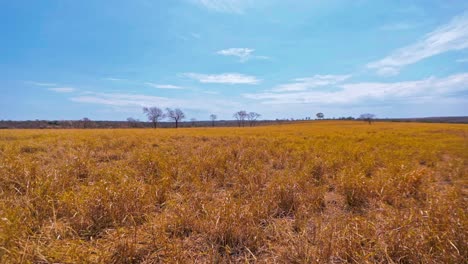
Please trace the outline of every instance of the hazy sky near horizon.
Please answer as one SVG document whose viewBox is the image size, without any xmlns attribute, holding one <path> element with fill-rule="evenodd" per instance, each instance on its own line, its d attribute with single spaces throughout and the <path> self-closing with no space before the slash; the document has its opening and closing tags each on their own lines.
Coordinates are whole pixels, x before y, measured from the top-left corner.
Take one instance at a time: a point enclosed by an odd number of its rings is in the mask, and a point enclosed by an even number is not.
<svg viewBox="0 0 468 264">
<path fill-rule="evenodd" d="M 446 0 L 393 1 L 373 0 L 134 0 L 74 0 L 14 1 L 0 0 L 0 119 L 22 120 L 43 119 L 54 120 L 88 118 L 95 120 L 124 120 L 128 117 L 144 119 L 141 108 L 145 106 L 178 107 L 184 110 L 188 118 L 206 120 L 212 112 L 222 119 L 231 119 L 233 112 L 244 109 L 261 113 L 266 119 L 314 117 L 316 112 L 324 112 L 326 117 L 355 116 L 369 112 L 381 117 L 410 117 L 468 115 L 468 1 Z"/>
</svg>

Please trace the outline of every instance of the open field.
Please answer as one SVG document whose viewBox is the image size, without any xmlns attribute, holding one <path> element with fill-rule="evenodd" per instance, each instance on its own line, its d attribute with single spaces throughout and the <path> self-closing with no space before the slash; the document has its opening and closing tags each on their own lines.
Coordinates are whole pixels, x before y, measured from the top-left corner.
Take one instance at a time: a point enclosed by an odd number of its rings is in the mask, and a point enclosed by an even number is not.
<svg viewBox="0 0 468 264">
<path fill-rule="evenodd" d="M 286 263 L 468 263 L 468 181 L 468 125 L 401 123 L 377 123 L 325 121 L 275 126 L 243 128 L 130 129 L 110 130 L 0 130 L 0 260 L 4 263 L 38 262 L 47 263 L 178 263 L 235 262 Z"/>
</svg>

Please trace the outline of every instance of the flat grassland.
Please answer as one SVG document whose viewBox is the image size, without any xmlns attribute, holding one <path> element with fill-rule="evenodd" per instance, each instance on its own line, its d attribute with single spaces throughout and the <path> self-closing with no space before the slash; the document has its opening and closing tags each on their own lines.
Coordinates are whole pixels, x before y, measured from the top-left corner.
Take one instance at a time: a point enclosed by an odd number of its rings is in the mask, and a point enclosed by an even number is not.
<svg viewBox="0 0 468 264">
<path fill-rule="evenodd" d="M 273 126 L 237 128 L 132 129 L 110 130 L 0 130 L 0 263 L 175 263 L 238 262 L 287 263 L 468 263 L 468 125 L 400 123 L 367 123 L 346 121 L 323 121 Z"/>
</svg>

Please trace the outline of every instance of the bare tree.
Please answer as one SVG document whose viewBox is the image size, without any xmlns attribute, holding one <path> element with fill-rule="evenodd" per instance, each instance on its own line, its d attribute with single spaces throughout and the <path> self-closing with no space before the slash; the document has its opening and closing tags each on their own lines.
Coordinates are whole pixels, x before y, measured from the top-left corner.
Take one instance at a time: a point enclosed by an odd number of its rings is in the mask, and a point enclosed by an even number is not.
<svg viewBox="0 0 468 264">
<path fill-rule="evenodd" d="M 254 112 L 250 112 L 247 114 L 247 118 L 249 122 L 249 125 L 252 127 L 257 120 L 261 115 L 258 113 Z"/>
<path fill-rule="evenodd" d="M 236 118 L 239 127 L 243 126 L 242 127 L 246 126 L 245 125 L 245 119 L 247 118 L 248 114 L 245 110 L 242 110 L 235 113 L 234 113 L 233 117 Z"/>
<path fill-rule="evenodd" d="M 132 128 L 138 127 L 138 125 L 140 121 L 140 120 L 130 117 L 126 119 L 128 120 L 127 121 L 129 125 L 129 127 L 134 127 Z"/>
<path fill-rule="evenodd" d="M 368 122 L 369 124 L 370 125 L 375 117 L 375 115 L 374 114 L 366 113 L 365 114 L 361 114 L 359 118 L 360 119 Z"/>
<path fill-rule="evenodd" d="M 323 119 L 324 118 L 324 114 L 320 112 L 316 114 L 316 117 L 319 119 Z"/>
<path fill-rule="evenodd" d="M 212 114 L 210 115 L 210 119 L 212 122 L 212 127 L 216 126 L 215 125 L 215 121 L 217 118 L 218 117 L 214 114 Z"/>
<path fill-rule="evenodd" d="M 178 128 L 178 124 L 181 120 L 185 118 L 185 113 L 184 115 L 183 111 L 178 108 L 174 109 L 166 108 L 167 116 L 168 118 L 173 120 L 175 123 L 175 128 Z"/>
<path fill-rule="evenodd" d="M 157 128 L 158 122 L 163 119 L 165 118 L 165 116 L 164 111 L 157 107 L 144 107 L 143 109 L 143 113 L 147 115 L 148 120 L 152 122 L 154 128 Z"/>
</svg>

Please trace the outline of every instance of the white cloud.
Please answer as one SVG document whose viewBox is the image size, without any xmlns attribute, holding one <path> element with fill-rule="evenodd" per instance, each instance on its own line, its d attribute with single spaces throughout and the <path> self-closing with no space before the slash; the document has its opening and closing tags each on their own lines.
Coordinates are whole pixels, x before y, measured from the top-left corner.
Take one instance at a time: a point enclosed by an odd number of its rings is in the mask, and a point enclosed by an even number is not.
<svg viewBox="0 0 468 264">
<path fill-rule="evenodd" d="M 75 88 L 67 87 L 58 87 L 56 88 L 48 88 L 48 90 L 60 93 L 70 93 L 76 91 L 76 89 Z"/>
<path fill-rule="evenodd" d="M 45 83 L 41 82 L 27 81 L 28 82 L 24 82 L 30 84 L 37 86 L 41 86 L 50 87 L 55 86 L 58 84 L 52 83 Z"/>
<path fill-rule="evenodd" d="M 147 82 L 144 84 L 154 88 L 163 89 L 182 89 L 184 88 L 179 86 L 167 84 L 157 84 L 149 82 Z"/>
<path fill-rule="evenodd" d="M 134 94 L 110 93 L 96 93 L 88 92 L 84 95 L 78 96 L 71 98 L 72 101 L 84 103 L 91 103 L 107 105 L 116 106 L 140 106 L 159 105 L 162 107 L 166 107 L 170 105 L 170 101 L 168 98 L 162 97 L 144 95 Z"/>
<path fill-rule="evenodd" d="M 244 62 L 250 59 L 252 52 L 254 52 L 254 49 L 246 48 L 228 48 L 230 49 L 226 49 L 218 51 L 217 54 L 227 56 L 234 56 L 239 58 L 241 62 Z"/>
<path fill-rule="evenodd" d="M 201 39 L 203 37 L 200 34 L 193 32 L 189 33 L 175 33 L 171 34 L 176 38 L 185 41 L 192 41 Z"/>
<path fill-rule="evenodd" d="M 201 35 L 197 33 L 193 33 L 193 31 L 190 35 L 194 38 L 196 39 L 200 39 L 201 37 Z"/>
<path fill-rule="evenodd" d="M 323 86 L 333 85 L 344 81 L 351 77 L 351 75 L 316 75 L 306 78 L 299 78 L 295 79 L 293 83 L 283 84 L 276 87 L 271 90 L 277 92 L 298 91 L 304 91 L 308 89 Z"/>
<path fill-rule="evenodd" d="M 389 67 L 381 67 L 383 68 L 378 68 L 376 72 L 377 72 L 378 75 L 385 77 L 394 76 L 399 74 L 399 70 L 395 68 Z"/>
<path fill-rule="evenodd" d="M 426 58 L 450 51 L 462 50 L 468 48 L 468 12 L 452 19 L 450 22 L 442 26 L 427 34 L 424 38 L 413 44 L 397 50 L 388 56 L 378 61 L 372 62 L 367 65 L 368 68 L 377 70 L 377 73 L 385 75 L 389 73 L 393 75 L 397 74 L 402 67 L 415 63 Z"/>
<path fill-rule="evenodd" d="M 157 106 L 161 108 L 171 107 L 180 107 L 184 109 L 200 110 L 205 111 L 212 111 L 218 113 L 224 112 L 239 108 L 241 105 L 231 100 L 217 100 L 215 99 L 207 101 L 208 100 L 206 95 L 199 98 L 191 98 L 187 99 L 162 97 L 140 94 L 118 93 L 102 93 L 86 92 L 79 96 L 71 97 L 70 100 L 79 103 L 98 104 L 112 107 L 115 109 L 135 109 L 146 106 Z"/>
<path fill-rule="evenodd" d="M 246 8 L 248 8 L 251 4 L 251 0 L 191 0 L 198 4 L 207 8 L 218 12 L 242 14 Z"/>
<path fill-rule="evenodd" d="M 107 78 L 103 78 L 103 80 L 112 81 L 124 81 L 125 79 L 118 78 L 108 77 Z"/>
<path fill-rule="evenodd" d="M 231 56 L 238 57 L 240 62 L 245 62 L 251 59 L 260 59 L 265 60 L 270 59 L 269 57 L 265 56 L 255 56 L 253 55 L 254 49 L 246 48 L 231 48 L 222 50 L 216 52 L 216 54 L 226 56 Z"/>
<path fill-rule="evenodd" d="M 210 94 L 214 95 L 221 94 L 217 91 L 201 91 L 206 94 Z"/>
<path fill-rule="evenodd" d="M 401 22 L 397 23 L 389 24 L 386 24 L 380 27 L 380 30 L 387 31 L 393 31 L 406 30 L 414 28 L 415 28 L 419 25 L 409 23 Z"/>
<path fill-rule="evenodd" d="M 236 73 L 213 74 L 188 73 L 183 74 L 188 78 L 194 79 L 202 83 L 212 83 L 235 84 L 251 84 L 249 85 L 257 84 L 261 81 L 254 76 L 252 76 Z"/>
<path fill-rule="evenodd" d="M 269 104 L 290 104 L 305 103 L 328 104 L 346 104 L 359 103 L 365 101 L 369 102 L 382 100 L 387 101 L 395 100 L 399 102 L 407 101 L 420 102 L 423 100 L 436 101 L 442 98 L 449 98 L 454 97 L 453 93 L 468 91 L 468 73 L 461 73 L 442 78 L 431 77 L 426 79 L 411 81 L 389 83 L 381 82 L 368 82 L 340 84 L 336 87 L 340 90 L 327 92 L 321 91 L 304 91 L 289 93 L 280 93 L 268 92 L 262 93 L 244 94 L 244 97 L 251 99 L 260 100 L 264 103 Z"/>
<path fill-rule="evenodd" d="M 259 55 L 261 56 L 254 56 L 255 59 L 266 60 L 270 60 L 271 58 L 267 56 L 263 56 Z"/>
</svg>

